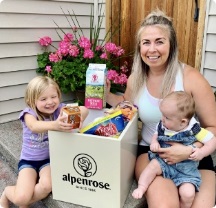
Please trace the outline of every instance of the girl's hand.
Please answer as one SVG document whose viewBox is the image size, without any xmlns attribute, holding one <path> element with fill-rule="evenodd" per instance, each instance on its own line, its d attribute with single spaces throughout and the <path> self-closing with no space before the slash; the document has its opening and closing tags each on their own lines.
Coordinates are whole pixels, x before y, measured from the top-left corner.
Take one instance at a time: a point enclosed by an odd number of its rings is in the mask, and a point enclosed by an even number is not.
<svg viewBox="0 0 216 208">
<path fill-rule="evenodd" d="M 192 151 L 192 148 L 190 146 L 186 146 L 177 142 L 168 142 L 166 143 L 171 145 L 171 146 L 167 148 L 159 148 L 158 152 L 159 156 L 163 159 L 169 164 L 174 164 L 182 161 L 188 159 Z"/>
<path fill-rule="evenodd" d="M 73 124 L 65 122 L 66 117 L 62 115 L 62 111 L 55 122 L 56 128 L 56 130 L 67 132 L 71 132 L 71 131 L 73 128 Z"/>
</svg>

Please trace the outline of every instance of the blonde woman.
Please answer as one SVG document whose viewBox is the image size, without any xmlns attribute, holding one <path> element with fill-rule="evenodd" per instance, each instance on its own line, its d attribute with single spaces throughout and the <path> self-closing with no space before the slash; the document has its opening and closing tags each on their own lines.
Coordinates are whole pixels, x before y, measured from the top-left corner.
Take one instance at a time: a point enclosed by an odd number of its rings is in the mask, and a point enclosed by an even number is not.
<svg viewBox="0 0 216 208">
<path fill-rule="evenodd" d="M 142 172 L 149 163 L 147 152 L 149 151 L 149 146 L 157 124 L 161 117 L 161 113 L 159 109 L 159 101 L 172 91 L 185 91 L 193 97 L 196 107 L 195 112 L 202 127 L 210 131 L 215 135 L 216 133 L 216 108 L 214 94 L 209 84 L 201 74 L 195 69 L 183 63 L 178 60 L 178 52 L 176 36 L 171 19 L 165 15 L 162 11 L 157 10 L 149 14 L 142 23 L 140 28 L 137 33 L 136 39 L 135 52 L 132 69 L 132 73 L 128 79 L 127 86 L 124 96 L 119 96 L 115 95 L 110 92 L 110 84 L 107 79 L 107 101 L 110 105 L 114 106 L 122 100 L 127 100 L 132 102 L 138 106 L 138 110 L 139 116 L 143 124 L 142 129 L 142 139 L 138 147 L 138 155 L 135 170 L 135 174 L 138 181 Z M 177 188 L 172 180 L 163 178 L 162 176 L 157 176 L 150 185 L 145 194 L 149 208 L 175 208 L 181 207 Z M 211 155 L 201 160 L 198 167 L 201 174 L 202 182 L 200 187 L 200 191 L 196 193 L 195 198 L 191 207 L 194 208 L 213 207 L 215 199 L 215 176 Z M 170 164 L 174 164 L 189 158 L 193 150 L 190 146 L 185 146 L 175 142 L 170 142 L 171 148 L 159 148 L 159 156 Z M 203 145 L 199 142 L 195 142 L 196 147 L 200 147 Z"/>
<path fill-rule="evenodd" d="M 23 141 L 20 159 L 18 167 L 19 172 L 17 182 L 15 186 L 7 186 L 2 194 L 0 201 L 0 208 L 9 208 L 9 201 L 20 207 L 24 208 L 35 202 L 40 200 L 48 196 L 52 189 L 51 182 L 51 177 L 49 151 L 48 130 L 53 130 L 71 132 L 73 124 L 64 123 L 65 118 L 61 112 L 61 108 L 66 104 L 60 103 L 61 95 L 58 85 L 53 80 L 48 77 L 39 76 L 32 79 L 28 84 L 25 95 L 25 101 L 27 106 L 20 114 L 19 119 L 21 120 L 23 128 Z M 84 120 L 88 113 L 88 111 L 84 106 L 80 106 L 82 120 Z"/>
</svg>

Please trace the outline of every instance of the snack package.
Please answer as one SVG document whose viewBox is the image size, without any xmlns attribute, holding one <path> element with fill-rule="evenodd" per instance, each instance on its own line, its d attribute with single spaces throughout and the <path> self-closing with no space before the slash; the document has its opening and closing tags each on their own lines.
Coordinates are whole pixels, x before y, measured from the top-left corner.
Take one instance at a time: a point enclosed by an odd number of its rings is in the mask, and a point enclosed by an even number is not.
<svg viewBox="0 0 216 208">
<path fill-rule="evenodd" d="M 65 116 L 65 122 L 70 123 L 74 124 L 73 125 L 73 129 L 79 128 L 80 124 L 81 117 L 81 113 L 79 107 L 77 106 L 68 104 L 69 105 L 64 106 L 62 110 L 63 112 L 63 116 Z"/>
<path fill-rule="evenodd" d="M 120 134 L 124 129 L 124 121 L 123 116 L 121 110 L 120 110 L 108 115 L 98 118 L 94 121 L 82 129 L 81 128 L 80 133 L 97 135 L 101 136 L 112 137 L 118 138 Z"/>
<path fill-rule="evenodd" d="M 121 112 L 122 112 L 125 123 L 125 125 L 132 119 L 134 115 L 137 111 L 137 107 L 130 102 L 128 101 L 122 101 L 113 108 L 110 109 L 105 112 L 105 113 L 109 114 L 113 114 L 111 113 L 121 110 Z"/>
</svg>

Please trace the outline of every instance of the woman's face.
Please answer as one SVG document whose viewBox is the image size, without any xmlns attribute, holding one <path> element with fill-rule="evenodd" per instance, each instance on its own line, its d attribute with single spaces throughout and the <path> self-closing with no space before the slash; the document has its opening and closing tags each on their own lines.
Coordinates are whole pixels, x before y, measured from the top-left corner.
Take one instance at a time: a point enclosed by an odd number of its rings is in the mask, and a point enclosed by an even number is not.
<svg viewBox="0 0 216 208">
<path fill-rule="evenodd" d="M 159 27 L 160 26 L 147 26 L 143 31 L 141 34 L 140 41 L 140 51 L 142 59 L 151 69 L 156 68 L 166 67 L 168 58 L 169 57 L 170 47 L 169 33 L 164 29 Z"/>
</svg>

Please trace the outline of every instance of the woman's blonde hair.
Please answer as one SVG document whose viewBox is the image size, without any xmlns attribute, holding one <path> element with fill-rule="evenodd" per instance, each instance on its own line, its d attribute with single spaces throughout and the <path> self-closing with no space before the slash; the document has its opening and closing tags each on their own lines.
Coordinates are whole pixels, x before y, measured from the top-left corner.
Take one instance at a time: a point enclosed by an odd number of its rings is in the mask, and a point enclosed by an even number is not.
<svg viewBox="0 0 216 208">
<path fill-rule="evenodd" d="M 39 120 L 44 120 L 43 116 L 38 110 L 36 106 L 36 102 L 42 93 L 51 85 L 55 87 L 56 88 L 59 99 L 61 99 L 61 92 L 57 83 L 52 79 L 46 76 L 37 76 L 31 80 L 27 86 L 25 93 L 25 101 L 27 105 L 28 106 L 35 111 L 37 115 Z"/>
<path fill-rule="evenodd" d="M 149 66 L 144 62 L 143 61 L 141 57 L 140 50 L 141 35 L 144 30 L 146 27 L 151 26 L 156 26 L 167 31 L 169 35 L 170 46 L 170 50 L 168 60 L 167 68 L 166 70 L 161 88 L 161 99 L 165 96 L 170 93 L 172 87 L 175 82 L 175 78 L 178 70 L 181 69 L 182 71 L 182 67 L 178 59 L 178 51 L 176 34 L 171 20 L 168 16 L 165 15 L 165 13 L 157 9 L 149 14 L 144 20 L 142 23 L 140 28 L 137 33 L 136 38 L 135 51 L 132 69 L 133 83 L 132 91 L 133 90 L 132 96 L 133 95 L 137 95 L 137 93 L 144 85 L 148 77 L 149 70 Z"/>
</svg>

